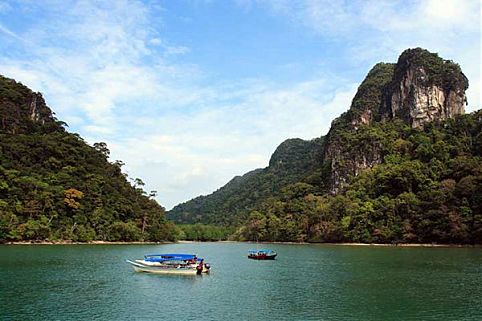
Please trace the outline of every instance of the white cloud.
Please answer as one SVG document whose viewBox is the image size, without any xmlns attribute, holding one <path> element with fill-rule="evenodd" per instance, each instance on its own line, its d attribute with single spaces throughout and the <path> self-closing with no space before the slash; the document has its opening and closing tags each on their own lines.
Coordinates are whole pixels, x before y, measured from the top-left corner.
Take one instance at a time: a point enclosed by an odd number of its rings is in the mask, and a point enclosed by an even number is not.
<svg viewBox="0 0 482 321">
<path fill-rule="evenodd" d="M 165 55 L 180 55 L 185 54 L 190 52 L 190 50 L 188 47 L 184 46 L 167 46 L 165 52 L 166 50 Z"/>
<path fill-rule="evenodd" d="M 451 59 L 460 64 L 470 83 L 467 93 L 469 105 L 466 111 L 471 111 L 481 108 L 482 104 L 480 89 L 482 60 L 481 55 L 481 17 L 482 3 L 478 0 L 419 0 L 413 1 L 397 0 L 352 1 L 310 0 L 273 0 L 249 2 L 250 6 L 257 4 L 263 7 L 267 5 L 273 13 L 291 21 L 295 26 L 302 26 L 321 37 L 330 38 L 343 42 L 343 50 L 347 60 L 353 63 L 352 67 L 370 66 L 379 61 L 395 62 L 400 52 L 408 48 L 421 47 L 440 54 L 444 59 Z M 248 6 L 244 2 L 243 9 Z"/>
<path fill-rule="evenodd" d="M 452 28 L 455 26 L 470 30 L 477 30 L 478 27 L 476 22 L 480 19 L 480 13 L 481 3 L 477 0 L 466 0 L 462 1 L 456 0 L 428 0 L 421 3 L 422 11 L 421 15 L 425 16 L 429 22 L 443 28 Z"/>
<path fill-rule="evenodd" d="M 19 36 L 15 33 L 11 31 L 11 30 L 0 24 L 0 32 L 2 32 L 13 38 L 15 38 L 17 40 L 24 41 L 24 39 Z M 0 10 L 1 12 L 1 7 Z"/>
<path fill-rule="evenodd" d="M 332 120 L 349 107 L 357 85 L 328 72 L 317 78 L 313 77 L 281 86 L 274 80 L 265 78 L 206 81 L 202 65 L 173 63 L 171 58 L 190 56 L 191 48 L 167 41 L 158 30 L 162 30 L 151 16 L 150 10 L 163 10 L 155 4 L 148 5 L 139 1 L 120 0 L 107 2 L 88 1 L 72 2 L 25 2 L 46 14 L 34 21 L 29 29 L 15 33 L 0 24 L 0 31 L 12 41 L 18 41 L 25 53 L 17 58 L 0 57 L 0 68 L 3 74 L 20 80 L 37 91 L 42 91 L 51 107 L 89 142 L 106 141 L 111 151 L 112 159 L 122 159 L 130 176 L 143 178 L 148 189 L 158 190 L 160 202 L 168 208 L 197 195 L 209 193 L 223 185 L 235 175 L 241 175 L 250 170 L 266 166 L 273 149 L 286 138 L 297 137 L 308 139 L 326 134 Z M 394 61 L 401 50 L 408 47 L 421 46 L 459 62 L 471 81 L 469 101 L 480 100 L 480 42 L 473 44 L 473 34 L 480 34 L 469 19 L 480 19 L 480 14 L 474 14 L 475 1 L 467 1 L 451 11 L 432 6 L 438 2 L 416 2 L 411 6 L 403 6 L 404 2 L 382 1 L 355 1 L 351 7 L 343 6 L 343 1 L 294 1 L 282 0 L 267 2 L 242 0 L 238 2 L 246 12 L 268 3 L 271 12 L 289 20 L 296 26 L 303 26 L 315 34 L 350 46 L 340 51 L 340 59 L 352 65 L 346 68 L 365 68 L 380 60 Z"/>
<path fill-rule="evenodd" d="M 168 207 L 197 195 L 210 193 L 227 182 L 235 175 L 240 175 L 255 168 L 267 166 L 270 155 L 279 143 L 290 137 L 314 138 L 327 131 L 331 120 L 349 106 L 354 86 L 344 86 L 334 95 L 333 74 L 326 78 L 300 82 L 284 88 L 267 79 L 255 79 L 207 84 L 198 81 L 204 76 L 197 66 L 167 63 L 163 57 L 189 53 L 189 48 L 171 44 L 155 31 L 150 30 L 148 13 L 141 3 L 125 1 L 106 4 L 86 1 L 78 3 L 60 20 L 51 20 L 32 27 L 34 31 L 25 33 L 29 44 L 28 51 L 37 53 L 17 60 L 3 58 L 0 67 L 9 76 L 22 80 L 35 89 L 45 92 L 48 103 L 59 112 L 59 118 L 69 120 L 72 128 L 78 130 L 88 142 L 105 141 L 111 150 L 111 159 L 122 159 L 130 176 L 142 178 L 146 183 L 146 189 L 158 190 L 160 203 Z M 57 38 L 53 42 L 51 36 L 55 29 Z M 337 109 L 330 101 L 341 103 Z M 323 104 L 327 104 L 331 107 L 323 110 Z M 161 54 L 151 46 L 162 49 Z"/>
<path fill-rule="evenodd" d="M 158 191 L 161 203 L 169 207 L 177 203 L 202 194 L 208 194 L 223 185 L 235 175 L 241 175 L 253 169 L 267 166 L 271 154 L 279 143 L 290 137 L 298 137 L 309 139 L 320 136 L 328 131 L 331 121 L 349 106 L 357 85 L 348 85 L 333 93 L 327 81 L 306 81 L 289 88 L 265 87 L 261 90 L 249 83 L 237 90 L 242 93 L 244 98 L 232 104 L 220 105 L 220 101 L 212 100 L 212 107 L 197 110 L 188 116 L 181 114 L 172 114 L 137 120 L 148 129 L 145 135 L 113 141 L 109 143 L 112 150 L 112 158 L 124 160 L 129 173 L 135 175 L 149 178 L 147 187 Z M 232 97 L 240 95 L 236 92 L 231 92 Z M 225 98 L 221 93 L 219 98 Z"/>
<path fill-rule="evenodd" d="M 143 63 L 143 59 L 150 54 L 149 40 L 158 36 L 150 26 L 147 8 L 139 1 L 119 1 L 104 3 L 90 1 L 70 2 L 40 4 L 45 12 L 31 28 L 16 37 L 26 39 L 25 57 L 17 59 L 1 59 L 0 67 L 12 77 L 21 79 L 36 89 L 46 93 L 51 104 L 55 106 L 61 116 L 69 116 L 73 108 L 87 116 L 93 127 L 108 126 L 113 112 L 117 105 L 141 97 L 152 96 L 156 89 L 158 77 L 154 74 L 162 69 L 165 78 L 169 78 L 169 72 L 175 72 L 175 67 L 170 65 L 170 70 L 162 67 L 162 59 L 153 60 L 154 68 Z M 36 3 L 28 3 L 30 11 L 35 9 Z"/>
</svg>

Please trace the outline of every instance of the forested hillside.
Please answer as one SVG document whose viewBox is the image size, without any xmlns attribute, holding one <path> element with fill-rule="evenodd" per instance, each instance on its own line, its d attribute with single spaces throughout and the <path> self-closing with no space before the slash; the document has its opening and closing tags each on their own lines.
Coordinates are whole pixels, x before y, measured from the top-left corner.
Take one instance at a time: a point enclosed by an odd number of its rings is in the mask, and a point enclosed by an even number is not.
<svg viewBox="0 0 482 321">
<path fill-rule="evenodd" d="M 263 169 L 256 169 L 242 176 L 237 176 L 217 191 L 208 196 L 200 196 L 188 202 L 177 205 L 168 213 L 168 217 L 178 223 L 205 223 L 209 224 L 232 225 L 242 224 L 246 221 L 248 212 L 253 209 L 268 197 L 279 194 L 283 187 L 303 179 L 310 180 L 315 179 L 316 168 L 318 160 L 321 156 L 323 143 L 323 139 L 319 138 L 309 141 L 298 139 L 289 139 L 280 144 L 270 159 L 269 166 Z"/>
<path fill-rule="evenodd" d="M 276 241 L 395 243 L 482 243 L 482 111 L 439 122 L 428 123 L 423 130 L 413 129 L 399 120 L 368 125 L 362 125 L 356 133 L 347 134 L 344 141 L 350 148 L 369 142 L 376 144 L 383 142 L 383 162 L 361 172 L 343 192 L 335 195 L 323 193 L 318 186 L 300 182 L 286 187 L 280 196 L 269 198 L 251 214 L 247 223 L 237 231 L 236 239 Z"/>
<path fill-rule="evenodd" d="M 41 95 L 8 78 L 0 76 L 0 241 L 43 240 L 65 240 L 80 241 L 103 240 L 111 241 L 162 240 L 172 240 L 174 236 L 173 224 L 166 221 L 164 217 L 164 209 L 153 199 L 142 190 L 143 183 L 139 178 L 131 185 L 121 170 L 122 162 L 118 161 L 112 163 L 108 162 L 109 151 L 105 143 L 99 143 L 89 146 L 79 135 L 70 133 L 65 130 L 66 124 L 57 120 L 45 103 Z"/>
<path fill-rule="evenodd" d="M 233 239 L 267 241 L 418 243 L 482 243 L 482 111 L 465 115 L 467 80 L 457 64 L 420 48 L 405 50 L 396 63 L 381 63 L 374 66 L 360 86 L 349 109 L 334 121 L 327 135 L 311 140 L 289 139 L 278 146 L 266 168 L 254 170 L 242 176 L 236 177 L 211 195 L 201 196 L 173 208 L 167 215 L 173 222 L 186 224 L 179 229 L 164 218 L 164 210 L 152 197 L 155 193 L 145 193 L 141 179 L 130 179 L 121 171 L 122 161 L 109 162 L 109 150 L 103 142 L 90 146 L 78 135 L 67 132 L 65 123 L 58 121 L 41 96 L 11 79 L 0 77 L 0 242 L 31 240 L 114 241 L 159 240 L 173 240 L 178 237 L 195 240 L 225 239 L 229 233 Z"/>
<path fill-rule="evenodd" d="M 464 116 L 468 81 L 457 64 L 420 48 L 404 50 L 396 64 L 380 63 L 374 66 L 360 86 L 348 111 L 334 120 L 327 136 L 305 143 L 303 148 L 291 156 L 292 162 L 275 172 L 276 162 L 271 161 L 267 168 L 254 171 L 234 180 L 211 195 L 200 197 L 175 207 L 167 216 L 178 221 L 210 223 L 240 226 L 233 238 L 247 240 L 332 242 L 405 242 L 482 243 L 482 156 L 481 111 Z M 274 185 L 272 181 L 281 181 L 285 184 Z M 294 169 L 297 175 L 290 175 Z"/>
</svg>

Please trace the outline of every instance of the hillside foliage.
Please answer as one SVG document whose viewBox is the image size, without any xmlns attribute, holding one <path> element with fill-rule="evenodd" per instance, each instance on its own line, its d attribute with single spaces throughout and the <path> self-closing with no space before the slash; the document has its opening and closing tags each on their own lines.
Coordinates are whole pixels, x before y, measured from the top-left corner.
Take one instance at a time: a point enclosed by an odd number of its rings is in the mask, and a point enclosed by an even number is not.
<svg viewBox="0 0 482 321">
<path fill-rule="evenodd" d="M 236 232 L 235 238 L 243 240 L 276 241 L 393 243 L 482 243 L 482 110 L 472 114 L 459 116 L 440 123 L 428 123 L 423 131 L 412 129 L 400 121 L 386 122 L 363 126 L 356 132 L 347 134 L 346 143 L 356 145 L 362 143 L 370 145 L 372 141 L 383 142 L 383 163 L 366 170 L 356 177 L 344 192 L 337 195 L 326 195 L 315 186 L 301 182 L 286 187 L 281 195 L 269 199 L 256 209 L 250 212 L 248 222 Z"/>
<path fill-rule="evenodd" d="M 268 197 L 279 194 L 284 187 L 303 179 L 314 180 L 323 144 L 323 139 L 319 138 L 309 141 L 298 139 L 290 139 L 282 143 L 272 155 L 269 166 L 263 169 L 258 169 L 234 178 L 219 190 L 208 196 L 201 196 L 187 202 L 178 205 L 168 212 L 168 218 L 177 223 L 190 224 L 196 223 L 213 224 L 226 226 L 239 225 L 246 221 L 248 213 Z"/>
<path fill-rule="evenodd" d="M 440 87 L 446 96 L 457 95 L 464 99 L 468 81 L 457 64 L 421 48 L 406 49 L 400 56 L 396 64 L 380 63 L 374 66 L 360 85 L 349 110 L 333 121 L 328 135 L 311 142 L 288 140 L 279 146 L 267 168 L 254 171 L 235 179 L 211 195 L 199 197 L 178 206 L 168 213 L 168 217 L 187 223 L 208 223 L 239 227 L 232 238 L 242 240 L 274 241 L 416 243 L 436 242 L 443 243 L 482 243 L 482 221 L 481 132 L 481 111 L 445 120 L 438 116 L 428 117 L 423 128 L 413 129 L 410 124 L 410 92 L 397 108 L 397 114 L 388 108 L 393 95 L 409 78 L 412 94 L 417 85 L 422 92 L 431 86 Z M 288 147 L 289 162 L 276 161 L 279 151 Z M 448 114 L 453 106 L 443 106 Z"/>
<path fill-rule="evenodd" d="M 138 178 L 131 184 L 121 170 L 122 162 L 118 161 L 112 163 L 108 162 L 109 151 L 105 143 L 97 143 L 90 147 L 80 136 L 65 131 L 63 123 L 55 119 L 39 94 L 35 94 L 26 87 L 12 80 L 2 77 L 0 81 L 0 117 L 3 121 L 0 131 L 0 241 L 49 240 L 65 240 L 80 241 L 103 240 L 108 241 L 171 240 L 175 239 L 175 228 L 164 218 L 164 209 L 142 189 L 143 183 Z M 38 118 L 31 118 L 33 101 Z"/>
</svg>

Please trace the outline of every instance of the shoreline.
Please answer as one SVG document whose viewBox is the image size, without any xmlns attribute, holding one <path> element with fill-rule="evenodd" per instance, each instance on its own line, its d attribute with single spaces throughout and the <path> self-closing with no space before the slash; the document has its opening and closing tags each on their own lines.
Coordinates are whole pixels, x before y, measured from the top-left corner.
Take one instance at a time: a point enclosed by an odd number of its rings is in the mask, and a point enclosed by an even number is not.
<svg viewBox="0 0 482 321">
<path fill-rule="evenodd" d="M 299 245 L 315 245 L 338 246 L 366 247 L 406 247 L 429 248 L 482 248 L 482 244 L 448 244 L 426 243 L 399 243 L 395 244 L 389 243 L 345 243 L 347 242 L 339 243 L 320 243 L 298 242 L 258 242 L 258 244 L 276 244 Z M 257 243 L 255 242 L 245 242 L 248 243 Z"/>
<path fill-rule="evenodd" d="M 150 245 L 173 244 L 209 243 L 245 243 L 268 244 L 303 245 L 316 245 L 339 246 L 368 247 L 400 247 L 435 248 L 482 248 L 482 244 L 448 244 L 426 243 L 400 243 L 396 244 L 374 243 L 320 243 L 298 242 L 262 242 L 240 241 L 231 241 L 227 240 L 219 241 L 196 241 L 182 240 L 175 242 L 171 242 L 165 241 L 161 242 L 135 241 L 126 242 L 122 241 L 102 241 L 80 242 L 75 242 L 67 240 L 61 241 L 19 241 L 2 243 L 5 245 Z"/>
<path fill-rule="evenodd" d="M 132 241 L 128 242 L 120 241 L 102 241 L 80 242 L 76 242 L 65 240 L 61 241 L 21 241 L 7 242 L 2 245 L 145 245 L 168 244 L 173 244 L 176 242 L 154 242 Z"/>
<path fill-rule="evenodd" d="M 322 243 L 332 245 L 349 246 L 359 246 L 363 247 L 363 246 L 386 247 L 414 247 L 435 248 L 478 248 L 482 247 L 482 244 L 448 244 L 426 243 L 403 243 L 395 244 L 373 243 Z"/>
</svg>

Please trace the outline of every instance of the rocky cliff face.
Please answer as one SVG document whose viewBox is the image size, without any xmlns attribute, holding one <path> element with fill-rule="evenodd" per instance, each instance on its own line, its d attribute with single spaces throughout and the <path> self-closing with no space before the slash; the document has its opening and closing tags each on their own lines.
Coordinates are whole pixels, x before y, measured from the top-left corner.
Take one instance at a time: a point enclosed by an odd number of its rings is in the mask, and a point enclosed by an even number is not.
<svg viewBox="0 0 482 321">
<path fill-rule="evenodd" d="M 457 65 L 450 61 L 444 60 L 425 50 L 419 48 L 405 51 L 400 57 L 397 63 L 393 79 L 385 96 L 385 100 L 381 109 L 383 119 L 389 119 L 399 117 L 414 128 L 422 128 L 424 123 L 436 120 L 443 120 L 464 113 L 464 108 L 466 104 L 466 97 L 465 92 L 468 87 L 468 80 Z"/>
<path fill-rule="evenodd" d="M 14 134 L 23 133 L 39 124 L 42 130 L 61 130 L 62 128 L 55 118 L 51 110 L 46 104 L 41 94 L 33 92 L 28 88 L 13 80 L 0 76 L 0 131 Z"/>
<path fill-rule="evenodd" d="M 393 77 L 394 65 L 390 64 L 381 63 L 374 66 L 360 86 L 352 102 L 350 109 L 332 122 L 332 125 L 328 134 L 324 152 L 323 161 L 325 164 L 331 167 L 331 173 L 327 183 L 328 189 L 331 193 L 335 193 L 339 192 L 341 188 L 347 184 L 350 177 L 358 175 L 360 171 L 378 164 L 382 162 L 382 147 L 381 143 L 376 141 L 370 142 L 369 146 L 364 142 L 360 144 L 356 144 L 350 141 L 349 133 L 358 131 L 360 126 L 367 125 L 380 118 L 380 110 L 386 89 Z"/>
<path fill-rule="evenodd" d="M 443 120 L 463 113 L 466 102 L 465 92 L 468 87 L 468 81 L 458 65 L 448 60 L 444 60 L 437 55 L 420 48 L 406 50 L 402 53 L 396 65 L 390 64 L 377 64 L 368 74 L 366 78 L 361 84 L 348 112 L 344 114 L 334 121 L 328 135 L 323 160 L 331 164 L 331 174 L 329 180 L 329 190 L 333 193 L 339 192 L 352 176 L 356 176 L 363 170 L 383 162 L 383 142 L 371 139 L 367 139 L 356 142 L 355 134 L 362 125 L 367 125 L 375 121 L 386 121 L 397 117 L 414 128 L 422 128 L 425 123 L 436 120 Z"/>
<path fill-rule="evenodd" d="M 353 148 L 346 148 L 346 146 L 338 145 L 327 145 L 324 162 L 330 164 L 331 168 L 331 174 L 328 185 L 331 193 L 336 194 L 345 186 L 349 183 L 350 177 L 357 176 L 360 172 L 373 166 L 382 163 L 383 159 L 382 150 L 383 152 L 383 147 L 381 143 L 376 141 L 369 145 L 364 143 Z M 369 154 L 366 150 L 370 150 Z"/>
<path fill-rule="evenodd" d="M 357 176 L 363 171 L 383 162 L 387 151 L 387 140 L 397 137 L 387 137 L 377 126 L 384 122 L 397 126 L 407 124 L 414 128 L 421 128 L 426 122 L 453 117 L 464 112 L 465 92 L 469 83 L 457 64 L 443 59 L 434 54 L 419 48 L 404 51 L 396 64 L 392 63 L 379 63 L 373 67 L 359 87 L 348 111 L 333 121 L 328 136 L 310 141 L 290 139 L 282 143 L 273 154 L 268 167 L 255 171 L 234 179 L 219 190 L 210 195 L 199 197 L 177 206 L 168 213 L 168 217 L 178 222 L 189 223 L 198 222 L 222 224 L 243 221 L 249 211 L 257 208 L 264 201 L 282 194 L 282 190 L 297 182 L 307 183 L 316 189 L 319 194 L 330 192 L 336 194 L 349 184 L 351 177 Z"/>
</svg>

